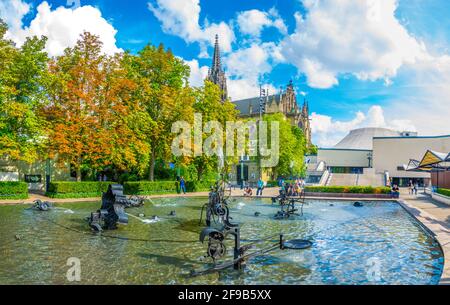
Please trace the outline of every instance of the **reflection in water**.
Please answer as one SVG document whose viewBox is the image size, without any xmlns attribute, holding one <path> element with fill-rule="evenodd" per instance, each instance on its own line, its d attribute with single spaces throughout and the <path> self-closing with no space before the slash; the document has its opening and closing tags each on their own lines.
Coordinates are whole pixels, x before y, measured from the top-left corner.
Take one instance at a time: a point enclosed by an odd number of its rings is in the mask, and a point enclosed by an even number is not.
<svg viewBox="0 0 450 305">
<path fill-rule="evenodd" d="M 199 242 L 199 233 L 203 227 L 199 223 L 200 210 L 207 198 L 188 198 L 182 199 L 164 198 L 154 199 L 147 206 L 127 210 L 133 216 L 127 226 L 121 226 L 118 230 L 95 234 L 91 232 L 85 219 L 91 211 L 98 208 L 99 203 L 78 203 L 61 205 L 47 213 L 30 210 L 23 206 L 0 206 L 0 255 L 0 284 L 66 284 L 67 258 L 76 257 L 81 260 L 81 284 L 421 284 L 437 284 L 443 269 L 443 256 L 437 243 L 396 202 L 381 202 L 365 203 L 364 207 L 354 208 L 352 202 L 311 201 L 305 208 L 304 215 L 281 221 L 272 219 L 279 207 L 264 199 L 234 201 L 230 208 L 233 221 L 241 224 L 242 244 L 256 243 L 253 251 L 272 245 L 278 234 L 284 234 L 287 239 L 309 239 L 314 243 L 312 248 L 300 251 L 293 250 L 277 251 L 249 259 L 246 269 L 240 272 L 230 269 L 197 277 L 188 276 L 191 270 L 211 266 L 211 260 L 205 259 L 206 247 Z M 371 261 L 378 261 L 380 274 L 376 281 L 368 275 Z M 158 216 L 160 221 L 145 224 L 145 219 L 135 216 L 141 214 Z M 230 239 L 227 243 L 228 258 L 232 257 L 233 243 Z M 166 216 L 172 211 L 177 212 L 175 217 Z"/>
</svg>

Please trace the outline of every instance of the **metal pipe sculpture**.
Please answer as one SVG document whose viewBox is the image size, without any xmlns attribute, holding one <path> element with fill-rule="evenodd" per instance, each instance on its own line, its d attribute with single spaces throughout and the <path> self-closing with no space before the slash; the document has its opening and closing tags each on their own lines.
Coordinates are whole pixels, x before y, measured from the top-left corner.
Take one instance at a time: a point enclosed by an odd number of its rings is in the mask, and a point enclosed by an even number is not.
<svg viewBox="0 0 450 305">
<path fill-rule="evenodd" d="M 306 205 L 305 198 L 305 193 L 303 190 L 300 197 L 288 197 L 285 191 L 280 191 L 280 195 L 272 198 L 272 203 L 278 202 L 281 208 L 274 217 L 276 219 L 285 219 L 289 218 L 294 215 L 303 216 L 303 210 L 305 203 Z M 298 210 L 295 205 L 295 204 L 300 202 L 301 206 L 300 214 L 297 214 Z"/>
<path fill-rule="evenodd" d="M 46 201 L 42 201 L 38 199 L 33 202 L 33 208 L 40 211 L 48 211 L 52 208 L 52 204 L 51 203 Z"/>
<path fill-rule="evenodd" d="M 118 224 L 128 224 L 128 217 L 125 212 L 125 208 L 130 207 L 138 206 L 142 205 L 144 200 L 137 197 L 128 199 L 123 193 L 123 186 L 118 184 L 114 185 L 109 185 L 107 192 L 102 194 L 102 206 L 97 212 L 93 212 L 89 218 L 89 226 L 95 231 L 99 232 L 103 230 L 116 230 Z"/>
<path fill-rule="evenodd" d="M 200 235 L 200 240 L 203 244 L 207 236 L 208 239 L 207 257 L 211 257 L 214 262 L 218 259 L 222 258 L 226 253 L 225 240 L 231 235 L 234 240 L 234 258 L 237 259 L 248 249 L 244 247 L 240 247 L 240 229 L 239 224 L 230 223 L 230 215 L 227 201 L 231 194 L 226 195 L 226 181 L 218 181 L 211 189 L 208 202 L 202 209 L 200 220 L 201 224 L 204 210 L 206 207 L 206 222 L 207 228 L 203 229 Z M 243 262 L 239 261 L 234 265 L 235 269 L 241 269 Z M 215 228 L 211 226 L 215 224 Z"/>
<path fill-rule="evenodd" d="M 205 243 L 206 238 L 208 238 L 207 257 L 211 257 L 214 263 L 225 256 L 227 252 L 225 242 L 231 235 L 234 241 L 233 260 L 204 270 L 193 270 L 190 276 L 195 276 L 207 273 L 221 270 L 232 267 L 236 270 L 242 270 L 248 259 L 277 249 L 285 250 L 286 249 L 305 249 L 312 246 L 311 241 L 299 240 L 292 240 L 286 243 L 283 239 L 283 235 L 279 235 L 280 238 L 278 242 L 271 246 L 246 255 L 246 252 L 254 247 L 258 242 L 241 246 L 240 232 L 240 228 L 239 224 L 234 224 L 230 222 L 229 210 L 225 196 L 225 192 L 224 183 L 217 183 L 211 190 L 208 204 L 204 206 L 207 210 L 206 222 L 208 227 L 204 228 L 200 234 L 200 242 Z M 214 222 L 215 226 L 212 228 L 211 216 L 217 216 L 218 220 Z M 260 242 L 268 241 L 268 239 L 259 241 Z"/>
<path fill-rule="evenodd" d="M 229 217 L 228 200 L 231 194 L 231 188 L 226 189 L 226 181 L 218 181 L 215 185 L 211 187 L 211 190 L 209 194 L 209 198 L 208 203 L 203 206 L 202 209 L 200 219 L 200 224 L 201 224 L 203 217 L 204 210 L 206 209 L 206 225 L 211 227 L 212 221 L 215 223 L 223 224 L 225 220 L 233 219 Z"/>
</svg>

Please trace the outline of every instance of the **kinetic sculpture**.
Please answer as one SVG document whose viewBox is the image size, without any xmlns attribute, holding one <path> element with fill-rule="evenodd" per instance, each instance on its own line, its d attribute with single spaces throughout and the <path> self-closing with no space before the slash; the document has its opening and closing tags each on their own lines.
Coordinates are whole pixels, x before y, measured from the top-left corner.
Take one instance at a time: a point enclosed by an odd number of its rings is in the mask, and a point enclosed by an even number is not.
<svg viewBox="0 0 450 305">
<path fill-rule="evenodd" d="M 48 211 L 52 208 L 52 204 L 48 202 L 39 200 L 35 200 L 33 203 L 33 208 L 40 211 Z"/>
<path fill-rule="evenodd" d="M 128 217 L 125 212 L 125 208 L 142 206 L 145 199 L 137 197 L 133 197 L 129 199 L 123 194 L 123 185 L 109 185 L 107 192 L 102 194 L 102 206 L 97 212 L 93 212 L 89 218 L 89 226 L 95 231 L 99 232 L 103 230 L 116 230 L 118 224 L 128 224 Z"/>
<path fill-rule="evenodd" d="M 305 249 L 311 247 L 312 243 L 306 240 L 296 240 L 284 241 L 283 235 L 279 235 L 279 241 L 269 247 L 247 254 L 246 252 L 254 247 L 258 243 L 270 241 L 269 239 L 257 241 L 257 242 L 241 246 L 240 232 L 240 228 L 239 224 L 234 224 L 230 222 L 229 210 L 225 196 L 225 183 L 222 182 L 215 185 L 210 191 L 208 204 L 204 206 L 207 208 L 206 219 L 207 227 L 200 232 L 200 242 L 204 243 L 206 238 L 208 239 L 207 256 L 211 258 L 214 263 L 225 256 L 227 252 L 225 242 L 230 236 L 234 239 L 234 255 L 233 260 L 213 267 L 202 270 L 195 270 L 191 272 L 191 276 L 195 276 L 207 273 L 222 270 L 233 266 L 235 270 L 242 270 L 248 259 L 278 249 L 284 250 L 287 249 Z M 214 226 L 212 226 L 212 219 L 214 222 Z M 217 222 L 215 217 L 213 216 L 217 216 Z M 274 239 L 273 235 L 270 239 Z"/>
<path fill-rule="evenodd" d="M 200 223 L 202 222 L 203 214 L 206 207 L 206 224 L 208 227 L 211 226 L 211 220 L 215 223 L 223 224 L 225 220 L 232 219 L 229 217 L 228 200 L 231 194 L 231 188 L 226 188 L 226 181 L 221 181 L 212 186 L 209 194 L 209 198 L 208 203 L 203 206 L 202 209 L 200 219 Z"/>
<path fill-rule="evenodd" d="M 272 198 L 272 203 L 278 202 L 281 208 L 274 217 L 276 219 L 285 219 L 289 218 L 294 215 L 300 216 L 297 214 L 298 210 L 295 205 L 296 203 L 300 203 L 301 205 L 300 215 L 303 216 L 303 208 L 305 204 L 305 194 L 303 190 L 300 197 L 288 197 L 285 191 L 280 191 L 280 196 Z"/>
</svg>

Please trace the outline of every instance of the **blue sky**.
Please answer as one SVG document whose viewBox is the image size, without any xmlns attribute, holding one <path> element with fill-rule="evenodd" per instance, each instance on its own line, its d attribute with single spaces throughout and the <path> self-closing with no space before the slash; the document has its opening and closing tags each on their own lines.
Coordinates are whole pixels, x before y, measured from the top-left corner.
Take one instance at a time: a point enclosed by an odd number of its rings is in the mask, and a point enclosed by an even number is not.
<svg viewBox="0 0 450 305">
<path fill-rule="evenodd" d="M 19 44 L 27 35 L 46 35 L 50 37 L 49 54 L 56 55 L 74 42 L 81 31 L 86 29 L 100 35 L 105 44 L 105 52 L 112 53 L 123 50 L 137 51 L 147 43 L 157 44 L 162 43 L 189 64 L 192 71 L 191 84 L 200 84 L 211 62 L 212 44 L 216 32 L 220 35 L 224 65 L 229 78 L 230 96 L 235 99 L 258 95 L 258 86 L 261 82 L 274 93 L 293 79 L 300 102 L 306 96 L 311 108 L 314 141 L 321 146 L 332 146 L 351 129 L 368 126 L 415 130 L 424 135 L 450 134 L 450 125 L 444 120 L 450 116 L 450 17 L 450 3 L 446 0 L 342 0 L 338 6 L 335 0 L 231 0 L 227 1 L 205 0 L 137 0 L 130 2 L 114 0 L 80 0 L 80 7 L 70 9 L 65 0 L 30 1 L 26 0 L 0 0 L 0 15 L 10 26 L 9 36 Z M 432 116 L 423 116 L 422 108 L 434 110 Z"/>
</svg>

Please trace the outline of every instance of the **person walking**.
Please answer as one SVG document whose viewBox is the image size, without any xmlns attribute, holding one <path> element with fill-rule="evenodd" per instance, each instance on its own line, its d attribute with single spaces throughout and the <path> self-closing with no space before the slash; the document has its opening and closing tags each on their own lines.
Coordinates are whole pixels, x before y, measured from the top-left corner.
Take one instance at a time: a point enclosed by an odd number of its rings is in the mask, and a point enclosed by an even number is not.
<svg viewBox="0 0 450 305">
<path fill-rule="evenodd" d="M 181 177 L 180 180 L 180 187 L 181 193 L 182 191 L 185 195 L 186 193 L 186 183 L 184 177 Z"/>
<path fill-rule="evenodd" d="M 419 187 L 417 182 L 415 182 L 413 188 L 414 195 L 416 195 L 417 197 L 418 193 L 418 187 Z"/>
</svg>

